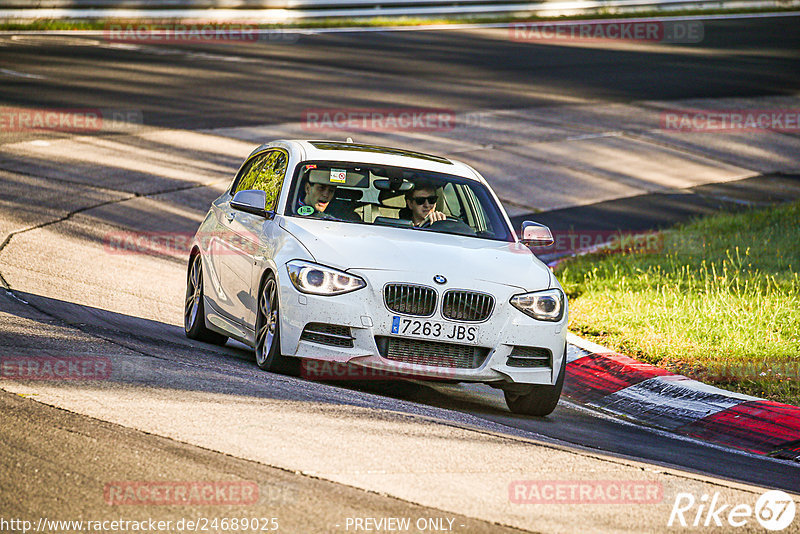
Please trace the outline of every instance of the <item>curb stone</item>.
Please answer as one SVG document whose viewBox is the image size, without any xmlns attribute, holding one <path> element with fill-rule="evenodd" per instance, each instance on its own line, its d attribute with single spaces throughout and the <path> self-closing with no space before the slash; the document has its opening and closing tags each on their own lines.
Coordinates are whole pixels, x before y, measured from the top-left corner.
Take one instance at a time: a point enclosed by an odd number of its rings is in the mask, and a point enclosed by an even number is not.
<svg viewBox="0 0 800 534">
<path fill-rule="evenodd" d="M 567 364 L 563 395 L 573 401 L 591 408 L 642 424 L 720 445 L 777 458 L 800 461 L 800 407 L 775 402 L 721 389 L 628 357 L 569 333 L 568 342 Z"/>
</svg>

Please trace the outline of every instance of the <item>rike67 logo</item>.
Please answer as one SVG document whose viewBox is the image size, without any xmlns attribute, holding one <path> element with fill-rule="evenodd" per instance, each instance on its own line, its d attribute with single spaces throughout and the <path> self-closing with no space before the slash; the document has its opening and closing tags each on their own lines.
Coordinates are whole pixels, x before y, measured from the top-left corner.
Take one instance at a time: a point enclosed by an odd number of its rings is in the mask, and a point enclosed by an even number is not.
<svg viewBox="0 0 800 534">
<path fill-rule="evenodd" d="M 783 491 L 771 490 L 761 495 L 757 500 L 754 507 L 747 504 L 737 504 L 723 503 L 718 492 L 711 497 L 707 494 L 703 494 L 698 501 L 692 493 L 677 493 L 667 525 L 669 527 L 742 527 L 749 524 L 754 516 L 758 523 L 764 528 L 770 531 L 782 531 L 792 524 L 795 516 L 796 506 L 792 497 Z"/>
</svg>

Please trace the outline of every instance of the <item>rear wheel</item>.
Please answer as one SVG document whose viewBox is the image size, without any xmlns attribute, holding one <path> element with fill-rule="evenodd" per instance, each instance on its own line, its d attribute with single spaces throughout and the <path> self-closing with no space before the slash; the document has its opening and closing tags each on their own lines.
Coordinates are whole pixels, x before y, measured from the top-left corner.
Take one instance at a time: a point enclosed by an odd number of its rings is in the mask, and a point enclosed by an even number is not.
<svg viewBox="0 0 800 534">
<path fill-rule="evenodd" d="M 280 342 L 280 330 L 278 288 L 275 277 L 270 272 L 265 281 L 259 297 L 255 332 L 256 336 L 255 352 L 257 365 L 262 369 L 273 372 L 287 372 L 291 370 L 293 361 L 281 355 Z"/>
<path fill-rule="evenodd" d="M 566 369 L 566 345 L 557 380 L 555 385 L 530 385 L 524 393 L 511 389 L 504 391 L 505 400 L 511 412 L 517 414 L 537 416 L 546 416 L 553 412 L 556 407 L 562 391 Z"/>
<path fill-rule="evenodd" d="M 203 298 L 203 286 L 202 261 L 199 252 L 191 259 L 188 273 L 184 317 L 185 334 L 188 338 L 224 346 L 227 341 L 228 337 L 210 330 L 206 327 Z"/>
</svg>

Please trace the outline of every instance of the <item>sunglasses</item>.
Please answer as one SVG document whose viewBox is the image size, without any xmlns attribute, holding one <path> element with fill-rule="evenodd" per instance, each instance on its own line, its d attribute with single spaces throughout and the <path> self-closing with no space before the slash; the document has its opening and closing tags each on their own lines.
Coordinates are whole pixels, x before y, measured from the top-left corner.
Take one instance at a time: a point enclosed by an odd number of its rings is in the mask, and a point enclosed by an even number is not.
<svg viewBox="0 0 800 534">
<path fill-rule="evenodd" d="M 433 196 L 421 197 L 412 197 L 412 199 L 415 203 L 416 205 L 420 206 L 424 204 L 426 202 L 430 204 L 434 204 L 438 201 L 438 196 L 434 195 Z"/>
</svg>

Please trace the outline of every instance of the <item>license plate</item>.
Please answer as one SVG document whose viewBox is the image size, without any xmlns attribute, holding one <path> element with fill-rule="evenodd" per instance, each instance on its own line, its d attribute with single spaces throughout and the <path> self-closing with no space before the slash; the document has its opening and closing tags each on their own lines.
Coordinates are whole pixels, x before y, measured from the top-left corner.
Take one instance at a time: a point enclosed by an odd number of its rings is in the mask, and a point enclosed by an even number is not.
<svg viewBox="0 0 800 534">
<path fill-rule="evenodd" d="M 435 321 L 411 319 L 398 316 L 393 316 L 391 333 L 399 335 L 448 342 L 452 342 L 470 344 L 476 344 L 478 340 L 478 326 L 473 326 Z"/>
</svg>

